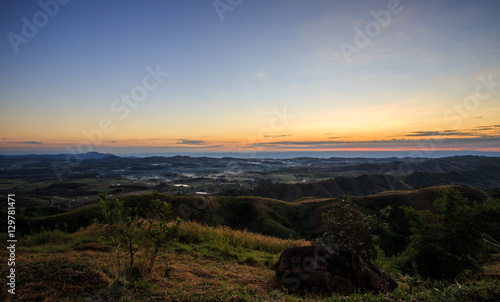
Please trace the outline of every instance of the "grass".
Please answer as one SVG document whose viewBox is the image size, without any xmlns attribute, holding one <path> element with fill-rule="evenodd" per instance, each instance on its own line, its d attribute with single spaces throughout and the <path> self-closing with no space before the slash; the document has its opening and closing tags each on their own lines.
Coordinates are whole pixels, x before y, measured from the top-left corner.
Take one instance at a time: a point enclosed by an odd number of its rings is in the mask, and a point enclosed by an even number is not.
<svg viewBox="0 0 500 302">
<path fill-rule="evenodd" d="M 143 300 L 147 296 L 152 300 L 158 297 L 188 301 L 206 301 L 208 296 L 215 300 L 220 297 L 259 296 L 266 297 L 268 291 L 272 291 L 274 273 L 270 268 L 276 261 L 282 249 L 292 246 L 306 245 L 310 243 L 303 240 L 285 240 L 239 230 L 232 230 L 227 227 L 210 227 L 195 223 L 181 223 L 177 240 L 161 253 L 153 273 L 140 281 L 126 282 L 117 277 L 117 257 L 120 253 L 112 238 L 107 238 L 106 228 L 93 225 L 74 233 L 68 233 L 58 230 L 46 231 L 26 236 L 18 243 L 17 260 L 19 273 L 17 283 L 18 297 L 23 296 L 25 300 L 36 301 L 47 297 L 47 301 L 67 301 L 93 299 Z M 9 299 L 4 286 L 2 300 Z M 6 274 L 6 267 L 2 267 L 1 273 Z M 138 257 L 142 256 L 140 251 Z M 41 277 L 43 271 L 45 276 Z"/>
<path fill-rule="evenodd" d="M 93 224 L 74 233 L 67 233 L 60 230 L 46 231 L 26 236 L 18 242 L 16 253 L 16 297 L 28 301 L 481 301 L 490 302 L 500 295 L 500 281 L 491 279 L 500 271 L 500 255 L 496 255 L 485 266 L 484 279 L 479 281 L 469 281 L 449 285 L 424 283 L 411 288 L 403 282 L 394 292 L 377 294 L 367 293 L 356 293 L 349 296 L 329 296 L 309 293 L 297 294 L 287 293 L 276 279 L 272 268 L 283 249 L 292 246 L 308 245 L 309 241 L 277 238 L 254 233 L 244 230 L 234 230 L 224 226 L 214 227 L 192 222 L 188 223 L 179 224 L 177 240 L 172 242 L 160 253 L 152 273 L 139 279 L 129 280 L 120 275 L 119 259 L 123 265 L 121 250 L 103 227 Z M 4 283 L 0 297 L 1 301 L 16 301 L 12 295 L 8 295 Z M 0 275 L 6 275 L 8 266 L 0 266 Z M 0 254 L 6 260 L 7 252 L 3 249 Z M 144 253 L 140 251 L 137 256 L 140 261 Z"/>
<path fill-rule="evenodd" d="M 272 254 L 279 254 L 284 249 L 293 246 L 303 246 L 311 244 L 305 240 L 281 239 L 274 237 L 249 232 L 246 230 L 234 230 L 226 226 L 219 226 L 217 227 L 207 226 L 194 222 L 188 223 L 181 223 L 180 228 L 179 241 L 189 243 L 193 242 L 198 243 L 210 244 L 212 246 L 227 246 L 241 250 L 248 249 L 256 251 L 260 251 Z"/>
<path fill-rule="evenodd" d="M 70 235 L 58 229 L 51 231 L 44 230 L 42 232 L 27 236 L 23 241 L 23 245 L 28 246 L 32 246 L 50 244 L 57 244 L 66 241 Z"/>
<path fill-rule="evenodd" d="M 205 257 L 217 259 L 222 261 L 235 260 L 242 264 L 256 265 L 271 268 L 277 261 L 282 250 L 294 246 L 303 246 L 311 244 L 307 241 L 303 240 L 294 240 L 290 239 L 286 240 L 249 232 L 245 230 L 233 230 L 226 226 L 212 227 L 192 222 L 190 223 L 181 223 L 179 231 L 178 242 L 170 248 L 175 252 L 187 252 Z"/>
<path fill-rule="evenodd" d="M 99 204 L 94 204 L 85 206 L 65 212 L 53 215 L 40 217 L 33 217 L 28 219 L 28 222 L 34 230 L 53 229 L 59 228 L 71 231 L 76 231 L 81 225 L 85 226 L 89 225 L 93 222 L 94 218 L 98 218 L 103 216 L 102 211 Z"/>
</svg>

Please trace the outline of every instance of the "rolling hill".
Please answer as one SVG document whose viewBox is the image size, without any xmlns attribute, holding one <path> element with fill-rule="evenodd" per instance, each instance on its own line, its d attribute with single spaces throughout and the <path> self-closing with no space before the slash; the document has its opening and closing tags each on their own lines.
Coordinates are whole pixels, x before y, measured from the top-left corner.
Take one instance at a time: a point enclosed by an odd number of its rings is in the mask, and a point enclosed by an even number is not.
<svg viewBox="0 0 500 302">
<path fill-rule="evenodd" d="M 280 238 L 301 238 L 312 239 L 322 233 L 321 213 L 329 210 L 332 203 L 336 202 L 336 198 L 325 198 L 309 197 L 290 202 L 270 198 L 250 196 L 213 196 L 209 197 L 199 196 L 160 195 L 162 199 L 172 205 L 173 215 L 181 218 L 185 221 L 195 221 L 203 224 L 215 226 L 223 225 L 235 229 L 246 230 Z M 411 206 L 419 210 L 432 209 L 432 202 L 441 196 L 440 192 L 446 186 L 437 186 L 418 190 L 385 191 L 380 193 L 364 196 L 352 196 L 353 204 L 365 214 L 375 214 L 387 206 L 391 206 L 393 210 L 388 220 L 390 230 L 380 235 L 385 249 L 395 253 L 406 245 L 406 237 L 408 233 L 408 221 L 399 207 L 404 205 Z M 80 208 L 53 215 L 24 218 L 26 227 L 22 230 L 26 232 L 38 230 L 42 228 L 48 229 L 59 228 L 75 231 L 80 227 L 90 225 L 96 218 L 101 220 L 102 216 L 98 203 Z M 469 200 L 481 202 L 487 199 L 490 195 L 480 190 L 463 185 L 451 186 L 454 190 L 462 192 Z M 120 199 L 128 206 L 139 206 L 151 199 L 151 195 L 125 195 Z M 491 235 L 495 238 L 500 239 L 495 230 Z"/>
<path fill-rule="evenodd" d="M 305 197 L 333 198 L 345 195 L 361 196 L 379 193 L 390 190 L 409 190 L 444 185 L 466 185 L 483 190 L 493 189 L 500 187 L 500 162 L 499 158 L 469 157 L 464 161 L 457 157 L 450 158 L 426 160 L 417 165 L 403 166 L 404 162 L 398 162 L 382 164 L 362 164 L 363 168 L 370 166 L 376 166 L 380 170 L 369 169 L 370 172 L 381 172 L 385 174 L 365 174 L 355 177 L 338 176 L 332 179 L 311 183 L 301 183 L 260 186 L 250 190 L 245 189 L 228 190 L 220 194 L 238 196 L 244 195 L 268 197 L 288 201 L 293 201 Z M 349 171 L 358 171 L 355 166 Z M 409 171 L 413 173 L 405 173 Z"/>
</svg>

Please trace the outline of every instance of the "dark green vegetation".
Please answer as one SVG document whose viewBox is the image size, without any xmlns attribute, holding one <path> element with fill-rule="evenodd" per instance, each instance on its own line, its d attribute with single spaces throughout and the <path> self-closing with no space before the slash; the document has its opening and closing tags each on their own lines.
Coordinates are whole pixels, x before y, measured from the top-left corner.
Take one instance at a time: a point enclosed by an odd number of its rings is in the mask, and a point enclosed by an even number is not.
<svg viewBox="0 0 500 302">
<path fill-rule="evenodd" d="M 13 192 L 20 194 L 19 203 L 23 207 L 55 204 L 67 208 L 72 208 L 98 201 L 97 194 L 107 192 L 114 196 L 126 195 L 133 192 L 139 194 L 150 193 L 155 189 L 164 194 L 193 194 L 203 192 L 213 195 L 252 196 L 267 197 L 291 202 L 303 197 L 333 198 L 345 195 L 360 196 L 379 193 L 388 190 L 417 189 L 431 186 L 464 184 L 483 190 L 493 190 L 500 185 L 500 157 L 460 156 L 433 159 L 403 158 L 334 158 L 250 159 L 177 156 L 170 157 L 125 158 L 108 154 L 88 153 L 75 155 L 62 155 L 0 156 L 0 196 Z"/>
<path fill-rule="evenodd" d="M 171 217 L 171 207 L 167 202 L 160 200 L 159 194 L 155 191 L 146 204 L 136 204 L 133 206 L 126 206 L 119 199 L 111 200 L 106 200 L 105 194 L 101 194 L 101 208 L 104 214 L 106 222 L 113 236 L 125 250 L 129 258 L 129 264 L 125 268 L 126 271 L 135 270 L 142 273 L 151 273 L 159 251 L 170 241 L 176 236 L 178 224 L 170 229 L 167 225 Z M 140 249 L 146 250 L 147 260 L 144 266 L 140 269 L 134 265 L 134 257 Z"/>
<path fill-rule="evenodd" d="M 74 233 L 68 233 L 58 229 L 27 235 L 19 242 L 18 258 L 19 268 L 18 292 L 28 300 L 39 300 L 43 299 L 68 301 L 99 300 L 166 300 L 193 301 L 221 300 L 225 301 L 250 300 L 302 301 L 307 300 L 330 301 L 493 301 L 500 293 L 500 283 L 489 278 L 500 275 L 499 260 L 488 262 L 480 282 L 475 275 L 470 279 L 435 281 L 419 278 L 415 274 L 400 276 L 400 287 L 393 292 L 380 294 L 360 293 L 347 297 L 337 296 L 329 297 L 318 294 L 292 294 L 283 290 L 278 280 L 274 279 L 273 265 L 285 247 L 310 244 L 303 240 L 285 240 L 246 231 L 246 227 L 269 232 L 268 228 L 251 223 L 256 220 L 283 226 L 273 231 L 287 236 L 311 234 L 311 218 L 322 208 L 335 209 L 336 200 L 306 199 L 291 203 L 271 199 L 250 197 L 196 197 L 149 194 L 122 197 L 119 202 L 111 198 L 103 202 L 110 218 L 119 216 L 124 220 L 114 222 L 122 231 L 132 225 L 147 232 L 137 232 L 133 243 L 135 262 L 130 266 L 130 254 L 123 245 L 130 241 L 118 239 L 116 230 L 105 225 L 105 214 L 95 215 L 102 223 L 91 225 Z M 436 199 L 426 199 L 427 195 L 441 194 L 443 187 L 406 192 L 389 192 L 373 196 L 353 198 L 348 210 L 356 209 L 359 218 L 378 210 L 377 204 L 382 205 L 401 203 L 421 207 L 431 207 L 434 201 L 436 210 L 464 206 L 464 199 L 455 191 Z M 151 259 L 152 237 L 140 237 L 148 234 L 149 225 L 147 220 L 152 208 L 165 206 L 168 201 L 174 215 L 190 215 L 192 222 L 170 223 L 165 226 L 170 238 L 164 238 L 157 254 Z M 376 262 L 390 272 L 397 273 L 398 258 L 387 258 L 378 249 Z M 460 186 L 453 188 L 468 195 L 487 196 L 479 190 Z M 394 226 L 407 216 L 398 217 L 392 210 L 387 221 Z M 61 218 L 67 216 L 77 219 L 86 215 L 75 216 L 75 210 L 52 215 Z M 491 205 L 480 201 L 488 209 L 498 208 L 498 201 Z M 92 210 L 90 206 L 79 210 L 80 214 Z M 154 213 L 169 214 L 168 207 Z M 407 232 L 419 233 L 412 227 Z M 301 224 L 296 218 L 309 221 Z M 61 287 L 61 278 L 65 279 L 65 285 Z M 428 214 L 440 215 L 438 210 Z M 234 230 L 223 223 L 242 230 Z M 101 205 L 96 205 L 97 210 L 102 210 Z M 374 203 L 363 204 L 371 199 Z M 155 258 L 154 266 L 149 263 Z M 0 273 L 6 273 L 3 266 Z"/>
<path fill-rule="evenodd" d="M 478 273 L 489 252 L 499 252 L 498 243 L 490 234 L 499 235 L 490 227 L 497 226 L 500 220 L 500 200 L 491 198 L 482 202 L 470 201 L 459 191 L 446 187 L 441 190 L 441 196 L 434 201 L 432 208 L 425 210 L 418 210 L 408 205 L 400 207 L 409 220 L 410 228 L 409 245 L 392 261 L 401 273 L 414 276 L 420 276 L 426 279 L 450 282 L 467 274 Z M 351 249 L 368 259 L 377 248 L 378 237 L 373 234 L 376 228 L 384 229 L 382 222 L 377 222 L 376 216 L 364 214 L 353 208 L 352 203 L 349 197 L 343 197 L 326 212 L 322 213 L 323 223 L 325 231 L 321 238 L 327 244 Z M 389 216 L 392 208 L 388 207 L 381 210 L 381 217 L 385 218 Z M 376 255 L 379 261 L 385 257 L 382 255 Z"/>
<path fill-rule="evenodd" d="M 311 238 L 309 226 L 310 218 L 318 204 L 325 204 L 325 202 L 297 203 L 289 203 L 273 199 L 253 197 L 213 197 L 165 195 L 161 194 L 159 198 L 172 206 L 173 217 L 179 217 L 186 221 L 195 221 L 210 225 L 224 225 L 236 229 L 243 229 L 280 238 Z M 60 229 L 72 232 L 93 223 L 95 219 L 102 220 L 104 216 L 99 203 L 71 210 L 58 209 L 56 214 L 52 215 L 28 217 L 24 215 L 26 210 L 18 211 L 17 219 L 23 219 L 21 231 L 24 233 L 37 232 L 44 229 Z M 149 203 L 150 195 L 130 195 L 119 198 L 126 208 L 145 205 Z M 0 216 L 2 220 L 7 216 Z M 38 211 L 42 211 L 46 208 L 42 208 Z"/>
<path fill-rule="evenodd" d="M 404 190 L 417 189 L 440 185 L 453 185 L 464 184 L 484 190 L 497 188 L 500 183 L 500 160 L 496 158 L 468 158 L 468 160 L 453 157 L 419 162 L 395 162 L 387 164 L 363 164 L 362 167 L 371 166 L 377 166 L 378 170 L 372 167 L 367 171 L 356 170 L 359 166 L 349 167 L 352 176 L 340 176 L 318 182 L 308 183 L 283 184 L 268 186 L 261 186 L 251 189 L 230 190 L 224 193 L 237 196 L 246 195 L 268 197 L 288 201 L 292 201 L 303 197 L 312 196 L 320 198 L 333 198 L 345 195 L 362 196 L 379 193 L 390 190 Z M 461 159 L 465 163 L 458 164 Z M 360 176 L 355 175 L 364 172 Z"/>
<path fill-rule="evenodd" d="M 487 254 L 487 246 L 484 241 L 484 233 L 491 223 L 498 223 L 500 219 L 500 200 L 489 199 L 482 203 L 472 202 L 463 197 L 461 193 L 448 188 L 443 191 L 443 195 L 433 203 L 433 211 L 418 211 L 411 207 L 404 207 L 405 214 L 410 218 L 411 230 L 410 244 L 401 257 L 405 268 L 413 275 L 418 274 L 423 277 L 440 280 L 453 280 L 469 271 L 476 272 L 480 270 L 482 258 Z"/>
<path fill-rule="evenodd" d="M 332 204 L 331 209 L 321 214 L 324 231 L 318 241 L 335 248 L 343 248 L 351 250 L 355 252 L 362 257 L 366 259 L 373 259 L 375 255 L 376 245 L 378 242 L 378 238 L 375 234 L 376 229 L 384 229 L 388 226 L 380 221 L 386 218 L 390 215 L 391 207 L 389 206 L 380 211 L 380 216 L 363 214 L 358 210 L 353 207 L 352 200 L 348 195 L 340 198 Z"/>
<path fill-rule="evenodd" d="M 161 199 L 172 206 L 173 217 L 179 217 L 186 221 L 195 221 L 213 226 L 225 225 L 235 229 L 246 229 L 250 231 L 281 238 L 300 238 L 313 239 L 323 233 L 321 218 L 321 213 L 328 211 L 336 199 L 305 198 L 292 202 L 286 202 L 274 199 L 257 197 L 203 196 L 162 195 Z M 374 195 L 352 197 L 352 203 L 354 207 L 363 213 L 369 215 L 379 214 L 385 207 L 389 206 L 393 209 L 386 221 L 389 225 L 389 229 L 379 229 L 377 234 L 380 238 L 380 245 L 390 256 L 402 251 L 408 242 L 410 224 L 400 207 L 405 206 L 411 206 L 418 210 L 431 209 L 434 201 L 441 196 L 442 186 L 423 189 L 407 191 L 390 191 Z M 45 229 L 53 229 L 57 228 L 72 232 L 83 226 L 87 226 L 93 223 L 95 219 L 102 219 L 103 215 L 98 203 L 71 210 L 48 208 L 38 208 L 34 213 L 56 211 L 53 215 L 41 216 L 30 216 L 32 212 L 27 209 L 19 209 L 16 219 L 24 222 L 19 224 L 19 231 L 26 233 L 35 232 Z M 481 202 L 486 201 L 489 195 L 482 191 L 465 186 L 453 186 L 452 188 L 462 193 L 467 199 Z M 131 195 L 119 197 L 126 207 L 145 204 L 149 201 L 149 195 Z M 496 240 L 500 240 L 499 227 L 491 224 L 489 234 Z M 0 219 L 6 219 L 4 214 Z"/>
<path fill-rule="evenodd" d="M 48 177 L 47 165 L 56 159 L 8 159 L 9 166 L 0 158 L 0 194 L 16 193 L 16 232 L 21 238 L 18 251 L 19 287 L 25 300 L 134 300 L 204 301 L 209 300 L 348 301 L 491 301 L 500 294 L 500 260 L 497 255 L 489 258 L 487 253 L 500 252 L 500 226 L 498 216 L 499 158 L 458 157 L 420 161 L 345 159 L 241 160 L 180 157 L 168 158 L 125 159 L 108 155 L 85 159 L 59 182 Z M 356 249 L 366 257 L 399 278 L 400 286 L 395 292 L 378 295 L 361 293 L 346 297 L 325 297 L 317 293 L 301 295 L 286 293 L 271 269 L 285 247 L 308 244 L 323 234 L 324 241 Z M 0 209 L 0 223 L 5 223 L 6 213 Z M 341 224 L 333 226 L 340 214 L 345 218 Z M 69 280 L 62 287 L 60 279 Z M 392 210 L 380 215 L 388 206 Z M 0 274 L 6 273 L 3 265 Z M 104 201 L 99 204 L 99 194 Z M 347 199 L 339 196 L 352 195 Z"/>
<path fill-rule="evenodd" d="M 107 192 L 113 196 L 120 196 L 132 193 L 148 193 L 152 192 L 151 186 L 147 184 L 131 180 L 119 178 L 80 177 L 61 181 L 53 180 L 33 181 L 25 179 L 0 179 L 0 192 L 7 194 L 14 192 L 19 196 L 16 201 L 19 206 L 32 211 L 32 215 L 44 214 L 38 212 L 40 207 L 54 207 L 70 209 L 96 203 L 99 199 L 98 195 Z"/>
</svg>

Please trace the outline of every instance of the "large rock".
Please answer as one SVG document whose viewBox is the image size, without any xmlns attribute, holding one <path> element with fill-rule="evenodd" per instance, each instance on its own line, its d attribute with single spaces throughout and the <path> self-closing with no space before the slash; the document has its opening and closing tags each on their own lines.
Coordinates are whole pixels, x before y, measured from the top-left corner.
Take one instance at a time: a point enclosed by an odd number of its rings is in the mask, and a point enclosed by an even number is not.
<svg viewBox="0 0 500 302">
<path fill-rule="evenodd" d="M 319 291 L 333 293 L 349 294 L 355 291 L 372 291 L 377 292 L 391 290 L 397 287 L 397 283 L 394 277 L 377 268 L 373 263 L 363 260 L 352 251 L 343 249 L 335 249 L 322 245 L 311 245 L 313 246 L 295 247 L 285 249 L 282 253 L 278 261 L 276 268 L 276 277 L 281 280 L 286 287 L 293 291 L 300 290 Z"/>
</svg>

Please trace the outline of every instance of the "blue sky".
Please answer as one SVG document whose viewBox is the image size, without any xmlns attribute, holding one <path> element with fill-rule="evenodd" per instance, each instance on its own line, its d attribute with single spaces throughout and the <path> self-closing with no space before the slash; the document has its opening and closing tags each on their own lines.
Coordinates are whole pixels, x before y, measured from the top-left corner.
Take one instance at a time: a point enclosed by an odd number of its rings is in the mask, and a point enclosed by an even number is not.
<svg viewBox="0 0 500 302">
<path fill-rule="evenodd" d="M 3 1 L 0 8 L 0 153 L 88 151 L 132 152 L 183 152 L 323 150 L 409 150 L 432 144 L 435 150 L 465 150 L 500 151 L 500 92 L 500 22 L 498 1 L 341 1 L 337 0 L 195 1 Z M 143 100 L 128 107 L 125 118 L 123 96 L 141 88 L 151 68 L 167 74 Z M 38 30 L 31 38 L 22 34 L 26 19 Z M 360 31 L 369 39 L 368 45 L 355 44 Z M 358 51 L 347 55 L 341 45 L 356 47 Z M 113 130 L 102 131 L 99 125 L 105 119 Z M 14 36 L 26 39 L 27 43 L 11 42 Z M 222 13 L 214 6 L 231 9 Z M 373 14 L 381 16 L 382 24 Z M 148 84 L 155 84 L 150 76 Z"/>
</svg>

